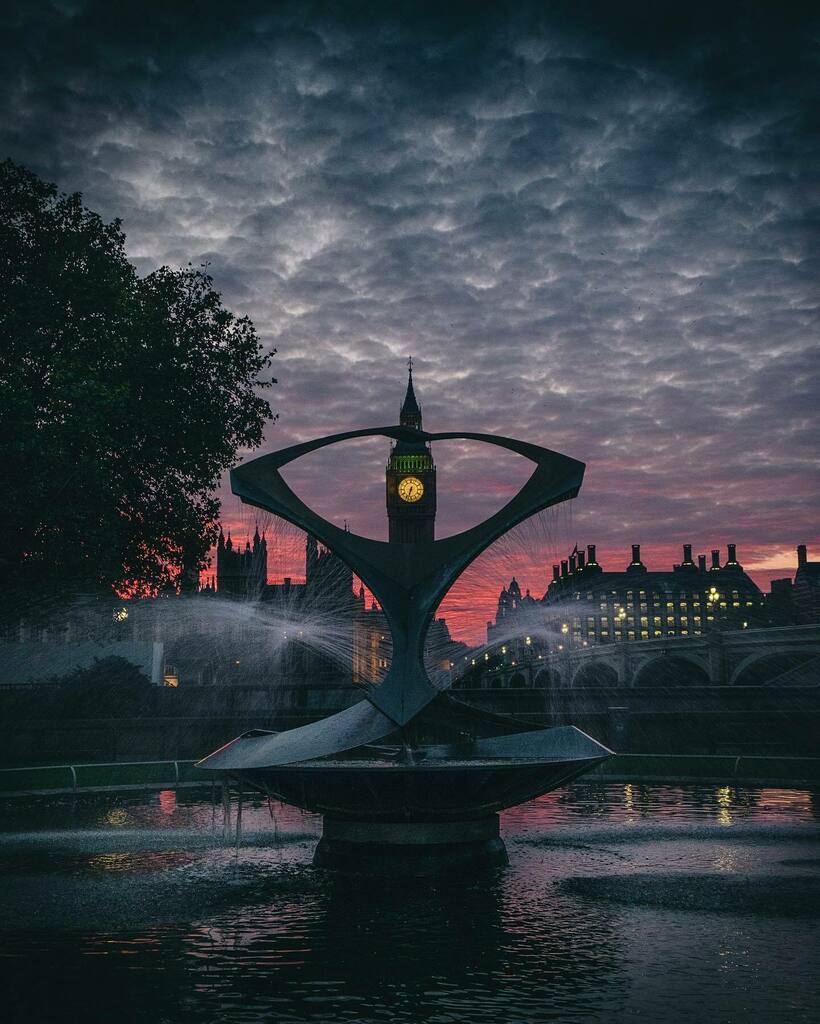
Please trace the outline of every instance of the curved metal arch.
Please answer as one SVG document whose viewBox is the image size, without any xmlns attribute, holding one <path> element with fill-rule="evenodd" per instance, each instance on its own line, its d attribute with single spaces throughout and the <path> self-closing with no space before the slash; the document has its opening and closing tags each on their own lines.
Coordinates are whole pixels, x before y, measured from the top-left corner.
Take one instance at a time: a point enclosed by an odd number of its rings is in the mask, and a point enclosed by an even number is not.
<svg viewBox="0 0 820 1024">
<path fill-rule="evenodd" d="M 518 440 L 479 433 L 429 433 L 400 425 L 342 432 L 283 449 L 245 463 L 231 472 L 231 489 L 245 503 L 270 511 L 312 534 L 334 551 L 366 584 L 379 601 L 389 625 L 394 645 L 390 670 L 380 686 L 368 694 L 368 701 L 397 725 L 404 725 L 435 697 L 438 692 L 427 675 L 423 662 L 423 643 L 436 608 L 453 582 L 480 553 L 510 529 L 539 511 L 575 496 L 581 486 L 585 464 L 559 453 Z M 398 545 L 366 538 L 341 529 L 315 513 L 294 493 L 281 476 L 281 468 L 304 455 L 345 440 L 381 435 L 399 441 L 477 440 L 509 450 L 534 462 L 536 467 L 527 482 L 505 506 L 483 522 L 456 535 L 431 542 Z"/>
</svg>

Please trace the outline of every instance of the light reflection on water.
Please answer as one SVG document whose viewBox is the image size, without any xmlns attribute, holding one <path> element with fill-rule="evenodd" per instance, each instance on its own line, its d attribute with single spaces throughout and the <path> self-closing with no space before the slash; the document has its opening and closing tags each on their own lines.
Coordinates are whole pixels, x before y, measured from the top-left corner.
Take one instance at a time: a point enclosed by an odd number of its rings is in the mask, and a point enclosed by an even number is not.
<svg viewBox="0 0 820 1024">
<path fill-rule="evenodd" d="M 241 850 L 222 844 L 221 817 L 197 791 L 0 804 L 0 865 L 4 906 L 0 971 L 13 1022 L 51 1020 L 185 1022 L 306 1021 L 567 1022 L 754 1020 L 808 1022 L 820 997 L 814 964 L 820 914 L 818 886 L 820 794 L 795 790 L 633 785 L 575 785 L 505 813 L 502 820 L 512 865 L 483 877 L 417 882 L 332 878 L 309 866 L 320 824 L 315 817 L 284 806 L 246 805 Z"/>
</svg>

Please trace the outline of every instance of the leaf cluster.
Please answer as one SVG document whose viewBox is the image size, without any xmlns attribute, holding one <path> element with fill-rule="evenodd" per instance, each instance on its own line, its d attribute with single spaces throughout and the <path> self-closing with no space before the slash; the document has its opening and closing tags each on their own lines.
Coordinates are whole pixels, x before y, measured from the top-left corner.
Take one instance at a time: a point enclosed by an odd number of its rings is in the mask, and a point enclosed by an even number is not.
<svg viewBox="0 0 820 1024">
<path fill-rule="evenodd" d="M 106 222 L 83 205 L 80 194 L 64 195 L 20 165 L 0 162 L 0 430 L 4 451 L 0 474 L 0 575 L 6 581 L 5 592 L 33 602 L 62 591 L 156 592 L 197 574 L 215 537 L 219 506 L 213 490 L 240 450 L 257 447 L 272 410 L 260 391 L 276 382 L 265 375 L 273 356 L 263 351 L 252 322 L 225 309 L 208 273 L 190 266 L 177 271 L 164 267 L 141 278 L 126 257 L 120 221 Z"/>
</svg>

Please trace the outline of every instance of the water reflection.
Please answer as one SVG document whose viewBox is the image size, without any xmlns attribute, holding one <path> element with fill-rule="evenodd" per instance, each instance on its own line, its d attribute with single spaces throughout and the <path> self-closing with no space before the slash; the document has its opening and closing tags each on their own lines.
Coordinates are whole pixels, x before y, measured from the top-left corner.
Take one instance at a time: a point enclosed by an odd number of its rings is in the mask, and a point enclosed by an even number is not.
<svg viewBox="0 0 820 1024">
<path fill-rule="evenodd" d="M 5 877 L 0 970 L 12 1021 L 125 1020 L 230 1024 L 254 1021 L 456 1022 L 606 1024 L 623 1019 L 678 1021 L 748 1019 L 749 1006 L 765 1021 L 808 1021 L 820 995 L 812 954 L 820 894 L 811 879 L 818 862 L 818 801 L 810 791 L 703 786 L 662 787 L 594 783 L 548 795 L 503 816 L 512 865 L 505 870 L 438 883 L 335 878 L 309 866 L 318 826 L 316 817 L 275 805 L 275 829 L 264 802 L 245 807 L 243 847 L 224 846 L 210 800 L 192 791 L 81 798 L 72 807 L 52 800 L 5 808 L 0 836 L 0 871 Z"/>
</svg>

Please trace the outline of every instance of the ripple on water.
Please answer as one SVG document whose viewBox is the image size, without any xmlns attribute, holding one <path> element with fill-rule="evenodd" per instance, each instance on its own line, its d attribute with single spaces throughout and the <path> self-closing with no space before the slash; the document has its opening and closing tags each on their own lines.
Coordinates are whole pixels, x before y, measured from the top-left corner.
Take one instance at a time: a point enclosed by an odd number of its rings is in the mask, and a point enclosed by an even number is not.
<svg viewBox="0 0 820 1024">
<path fill-rule="evenodd" d="M 291 809 L 246 805 L 241 848 L 222 842 L 221 822 L 208 801 L 189 793 L 161 801 L 156 795 L 17 808 L 0 831 L 0 874 L 4 873 L 0 971 L 11 1022 L 144 1020 L 193 1024 L 261 1021 L 454 1022 L 605 1024 L 631 1018 L 673 1021 L 752 1020 L 809 1024 L 820 996 L 814 962 L 817 936 L 818 797 L 810 792 L 693 787 L 642 787 L 579 785 L 504 814 L 511 865 L 485 877 L 423 882 L 337 878 L 310 867 L 319 821 Z"/>
</svg>

